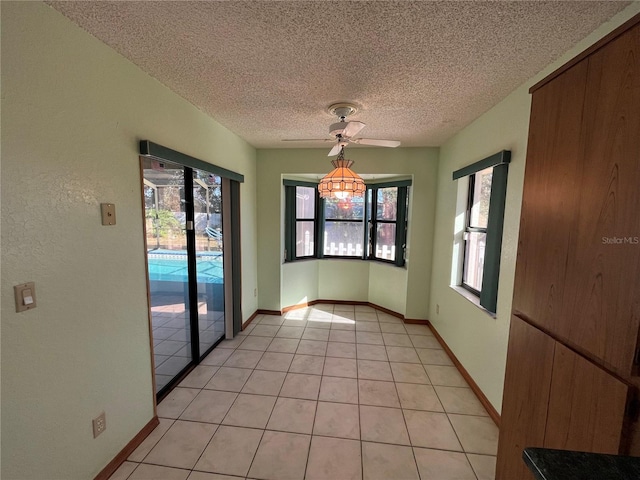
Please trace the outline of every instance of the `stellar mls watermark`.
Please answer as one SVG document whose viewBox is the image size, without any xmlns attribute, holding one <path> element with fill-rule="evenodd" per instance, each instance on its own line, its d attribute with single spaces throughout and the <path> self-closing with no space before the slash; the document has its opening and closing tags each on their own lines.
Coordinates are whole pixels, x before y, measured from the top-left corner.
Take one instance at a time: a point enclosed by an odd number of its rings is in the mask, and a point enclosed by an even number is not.
<svg viewBox="0 0 640 480">
<path fill-rule="evenodd" d="M 631 236 L 619 237 L 615 236 L 611 237 L 606 237 L 602 236 L 602 244 L 609 245 L 636 245 L 640 244 L 640 237 L 636 236 Z"/>
</svg>

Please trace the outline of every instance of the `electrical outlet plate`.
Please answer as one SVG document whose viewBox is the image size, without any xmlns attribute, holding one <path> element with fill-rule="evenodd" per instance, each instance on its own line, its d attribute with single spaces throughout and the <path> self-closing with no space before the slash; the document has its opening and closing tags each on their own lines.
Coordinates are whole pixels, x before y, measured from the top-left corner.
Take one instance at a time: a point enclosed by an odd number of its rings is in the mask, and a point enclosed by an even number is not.
<svg viewBox="0 0 640 480">
<path fill-rule="evenodd" d="M 102 412 L 101 414 L 92 421 L 93 427 L 93 435 L 95 439 L 98 435 L 99 435 L 106 430 L 106 416 L 105 412 Z"/>
</svg>

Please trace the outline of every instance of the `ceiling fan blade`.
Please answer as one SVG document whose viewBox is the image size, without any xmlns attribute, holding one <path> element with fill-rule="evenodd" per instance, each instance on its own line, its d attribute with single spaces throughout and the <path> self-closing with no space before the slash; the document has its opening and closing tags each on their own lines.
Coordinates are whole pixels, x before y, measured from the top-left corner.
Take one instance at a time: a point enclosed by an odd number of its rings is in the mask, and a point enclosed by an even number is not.
<svg viewBox="0 0 640 480">
<path fill-rule="evenodd" d="M 280 141 L 287 142 L 333 142 L 336 140 L 333 138 L 325 138 L 321 139 L 315 138 L 313 139 L 283 139 Z"/>
<path fill-rule="evenodd" d="M 332 148 L 328 155 L 329 156 L 334 156 L 339 154 L 342 147 L 343 146 L 339 143 Z"/>
<path fill-rule="evenodd" d="M 342 134 L 345 137 L 352 137 L 356 135 L 366 126 L 364 123 L 357 121 L 351 121 L 349 122 L 348 122 Z"/>
<path fill-rule="evenodd" d="M 398 147 L 401 143 L 400 141 L 388 140 L 369 139 L 365 138 L 358 139 L 353 139 L 352 142 L 358 144 L 375 146 L 388 147 Z"/>
</svg>

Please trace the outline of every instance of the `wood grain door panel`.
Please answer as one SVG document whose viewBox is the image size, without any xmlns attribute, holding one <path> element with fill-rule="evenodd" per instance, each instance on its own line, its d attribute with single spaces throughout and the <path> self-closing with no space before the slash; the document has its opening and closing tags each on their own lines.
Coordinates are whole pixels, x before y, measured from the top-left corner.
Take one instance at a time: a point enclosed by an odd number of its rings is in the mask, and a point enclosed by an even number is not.
<svg viewBox="0 0 640 480">
<path fill-rule="evenodd" d="M 533 95 L 524 186 L 513 303 L 514 312 L 518 313 L 550 331 L 557 331 L 560 327 L 568 253 L 573 244 L 579 198 L 581 122 L 587 73 L 587 62 L 581 62 L 564 73 L 552 82 L 537 90 Z"/>
<path fill-rule="evenodd" d="M 575 246 L 570 251 L 564 292 L 563 325 L 557 333 L 573 344 L 601 359 L 604 365 L 622 375 L 631 374 L 640 322 L 640 202 L 640 47 L 640 24 L 589 57 L 581 141 L 583 165 L 580 181 L 580 201 L 575 212 Z"/>
<path fill-rule="evenodd" d="M 525 447 L 541 447 L 544 443 L 546 416 L 551 382 L 555 342 L 552 338 L 517 317 L 512 316 L 511 320 L 505 379 L 505 383 L 498 450 L 496 479 L 504 480 L 530 479 L 532 477 L 522 459 L 522 452 Z"/>
<path fill-rule="evenodd" d="M 544 442 L 544 447 L 551 448 L 611 454 L 618 454 L 620 449 L 629 387 L 613 376 L 560 343 L 556 341 L 553 365 L 553 369 Z"/>
</svg>

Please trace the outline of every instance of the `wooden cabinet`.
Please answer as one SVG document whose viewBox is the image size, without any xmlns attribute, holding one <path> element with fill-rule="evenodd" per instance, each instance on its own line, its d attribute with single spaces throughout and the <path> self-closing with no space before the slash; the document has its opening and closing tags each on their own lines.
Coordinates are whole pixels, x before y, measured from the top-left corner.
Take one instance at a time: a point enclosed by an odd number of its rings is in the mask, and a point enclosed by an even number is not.
<svg viewBox="0 0 640 480">
<path fill-rule="evenodd" d="M 544 447 L 604 453 L 640 454 L 640 426 L 635 413 L 640 382 L 637 354 L 640 325 L 640 105 L 640 14 L 533 88 L 532 105 L 508 353 L 497 465 L 497 478 L 503 480 L 532 479 L 521 459 L 523 447 Z"/>
</svg>

